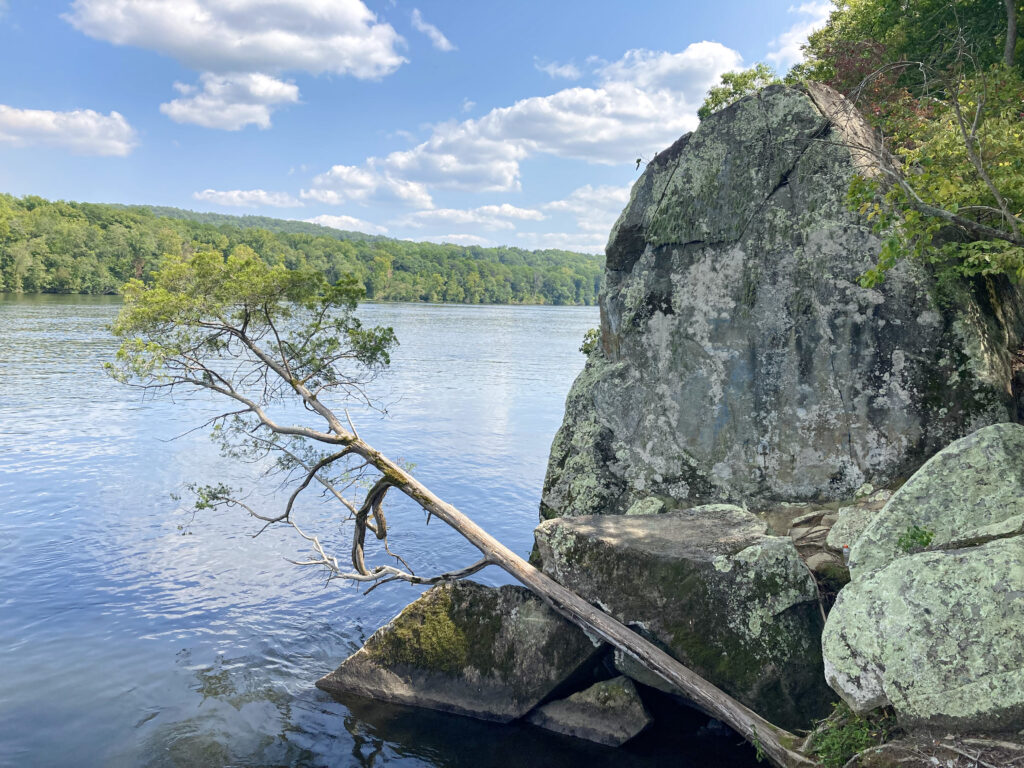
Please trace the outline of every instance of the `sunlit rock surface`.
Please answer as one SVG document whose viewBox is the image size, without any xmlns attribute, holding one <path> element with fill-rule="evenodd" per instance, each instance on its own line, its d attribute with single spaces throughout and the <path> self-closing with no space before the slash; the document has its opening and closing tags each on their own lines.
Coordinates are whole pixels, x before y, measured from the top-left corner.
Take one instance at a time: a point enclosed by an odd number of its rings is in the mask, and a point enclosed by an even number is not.
<svg viewBox="0 0 1024 768">
<path fill-rule="evenodd" d="M 820 649 L 821 617 L 816 584 L 789 537 L 766 536 L 766 524 L 741 508 L 712 504 L 681 512 L 644 516 L 588 516 L 546 521 L 535 530 L 536 550 L 542 569 L 550 576 L 656 642 L 691 669 L 780 726 L 806 729 L 814 718 L 824 716 L 833 697 L 823 679 Z M 622 669 L 642 682 L 659 684 L 626 664 Z"/>
<path fill-rule="evenodd" d="M 903 726 L 1013 732 L 1024 729 L 1024 425 L 998 423 L 956 441 L 932 458 L 894 494 L 857 540 L 851 554 L 852 581 L 839 595 L 823 633 L 823 651 L 828 682 L 857 712 L 880 706 L 893 706 Z"/>
<path fill-rule="evenodd" d="M 964 549 L 923 552 L 896 559 L 885 567 L 851 583 L 841 592 L 828 618 L 822 641 L 827 679 L 834 689 L 858 712 L 892 704 L 903 727 L 925 727 L 940 729 L 1016 732 L 1024 728 L 1024 537 L 1018 536 Z"/>
<path fill-rule="evenodd" d="M 865 529 L 851 550 L 851 575 L 855 579 L 909 553 L 900 540 L 912 526 L 916 526 L 931 535 L 930 548 L 955 549 L 1024 533 L 1024 426 L 1017 424 L 998 424 L 980 430 L 951 444 L 933 457 L 906 483 L 901 487 Z"/>
<path fill-rule="evenodd" d="M 594 658 L 599 649 L 577 628 L 560 617 L 526 589 L 510 586 L 492 588 L 465 580 L 432 588 L 373 636 L 338 668 L 318 681 L 316 686 L 334 694 L 350 694 L 503 722 L 522 717 Z"/>
<path fill-rule="evenodd" d="M 864 169 L 865 156 L 852 148 L 871 141 L 865 125 L 830 89 L 812 84 L 810 92 L 775 85 L 712 116 L 649 162 L 612 232 L 607 247 L 607 287 L 601 301 L 601 342 L 568 395 L 565 420 L 553 443 L 541 507 L 542 518 L 627 512 L 638 500 L 660 499 L 668 510 L 713 501 L 741 500 L 755 508 L 779 501 L 847 499 L 866 481 L 881 486 L 908 476 L 941 447 L 979 427 L 1016 418 L 1011 362 L 1024 334 L 1019 293 L 996 281 L 973 292 L 938 285 L 920 262 L 902 261 L 876 289 L 861 288 L 857 279 L 875 263 L 881 245 L 865 218 L 847 208 L 846 191 L 855 166 Z"/>
</svg>

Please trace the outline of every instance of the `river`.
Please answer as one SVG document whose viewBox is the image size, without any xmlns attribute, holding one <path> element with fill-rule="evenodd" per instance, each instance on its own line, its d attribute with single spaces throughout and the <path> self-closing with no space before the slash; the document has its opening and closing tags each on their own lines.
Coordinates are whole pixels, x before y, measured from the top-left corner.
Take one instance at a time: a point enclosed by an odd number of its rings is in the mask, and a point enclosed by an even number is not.
<svg viewBox="0 0 1024 768">
<path fill-rule="evenodd" d="M 111 297 L 0 297 L 0 766 L 473 766 L 750 766 L 753 758 L 734 734 L 706 727 L 706 718 L 685 714 L 617 752 L 523 726 L 498 726 L 435 713 L 352 700 L 341 704 L 312 686 L 421 591 L 408 585 L 389 585 L 366 596 L 351 586 L 325 585 L 321 574 L 287 563 L 306 554 L 301 540 L 283 529 L 252 538 L 257 527 L 237 513 L 193 515 L 171 496 L 190 481 L 246 484 L 248 468 L 221 458 L 203 430 L 191 431 L 215 411 L 205 398 L 153 399 L 108 379 L 101 367 L 117 347 L 107 329 L 120 303 Z M 388 413 L 355 412 L 361 435 L 386 454 L 414 463 L 416 476 L 523 556 L 529 553 L 548 450 L 571 382 L 584 363 L 579 341 L 599 320 L 593 307 L 475 307 L 369 303 L 358 310 L 365 323 L 393 325 L 400 342 L 389 371 L 372 391 Z M 437 522 L 424 526 L 421 512 L 400 506 L 392 515 L 393 545 L 419 572 L 436 572 L 472 562 L 475 551 Z M 315 511 L 304 522 L 344 548 L 337 514 Z M 490 568 L 476 578 L 490 584 L 507 583 L 503 573 Z M 255 501 L 270 508 L 281 499 L 262 495 Z"/>
</svg>

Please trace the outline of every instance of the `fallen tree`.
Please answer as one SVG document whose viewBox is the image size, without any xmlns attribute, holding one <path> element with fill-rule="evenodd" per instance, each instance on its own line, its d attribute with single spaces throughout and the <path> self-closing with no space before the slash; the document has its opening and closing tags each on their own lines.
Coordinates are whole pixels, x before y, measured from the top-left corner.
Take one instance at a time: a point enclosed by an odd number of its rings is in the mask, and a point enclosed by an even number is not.
<svg viewBox="0 0 1024 768">
<path fill-rule="evenodd" d="M 331 286 L 316 272 L 269 267 L 249 251 L 224 258 L 215 252 L 168 259 L 148 286 L 133 280 L 124 287 L 125 304 L 112 330 L 124 341 L 108 371 L 118 379 L 151 392 L 206 391 L 232 402 L 232 409 L 208 421 L 225 455 L 266 463 L 269 471 L 293 488 L 280 514 L 266 514 L 226 485 L 195 487 L 197 508 L 239 507 L 264 524 L 260 532 L 273 525 L 289 525 L 310 544 L 315 555 L 296 564 L 326 568 L 329 578 L 366 584 L 371 589 L 391 581 L 431 584 L 462 578 L 494 564 L 506 571 L 570 621 L 633 657 L 707 712 L 731 726 L 777 766 L 814 766 L 816 762 L 797 752 L 797 737 L 776 727 L 607 614 L 550 579 L 499 542 L 464 514 L 435 495 L 398 463 L 387 458 L 361 438 L 346 410 L 341 417 L 323 400 L 327 394 L 366 403 L 365 385 L 387 364 L 396 341 L 390 328 L 364 328 L 353 314 L 362 290 L 352 278 Z M 478 549 L 483 557 L 467 567 L 432 576 L 418 576 L 388 544 L 389 526 L 383 504 L 392 489 L 406 495 L 427 513 L 450 526 Z M 353 524 L 349 565 L 342 566 L 317 535 L 298 527 L 295 502 L 314 483 L 345 509 Z M 297 402 L 316 426 L 288 424 L 276 413 Z M 367 565 L 367 532 L 372 533 L 388 561 Z"/>
</svg>

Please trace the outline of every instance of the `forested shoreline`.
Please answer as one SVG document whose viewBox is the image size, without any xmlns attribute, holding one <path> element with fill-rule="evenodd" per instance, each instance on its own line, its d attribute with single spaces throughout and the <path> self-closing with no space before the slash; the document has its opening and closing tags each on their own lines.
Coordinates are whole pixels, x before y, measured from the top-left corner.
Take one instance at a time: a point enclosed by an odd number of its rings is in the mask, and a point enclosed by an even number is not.
<svg viewBox="0 0 1024 768">
<path fill-rule="evenodd" d="M 258 217 L 236 217 L 166 208 L 52 201 L 33 196 L 20 198 L 0 193 L 0 293 L 114 294 L 130 277 L 147 280 L 165 256 L 211 251 L 226 255 L 250 248 L 269 264 L 282 264 L 290 269 L 310 267 L 321 272 L 332 282 L 349 273 L 365 286 L 367 298 L 376 300 L 511 304 L 594 304 L 603 276 L 603 257 L 560 250 L 529 251 L 512 247 L 485 247 L 405 241 L 332 229 L 308 223 Z"/>
</svg>

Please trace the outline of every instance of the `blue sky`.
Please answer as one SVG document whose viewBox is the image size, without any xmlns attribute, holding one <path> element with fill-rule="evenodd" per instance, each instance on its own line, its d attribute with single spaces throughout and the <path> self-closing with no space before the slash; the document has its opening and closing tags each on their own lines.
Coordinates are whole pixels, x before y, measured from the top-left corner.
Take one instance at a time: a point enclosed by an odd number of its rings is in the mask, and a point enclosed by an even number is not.
<svg viewBox="0 0 1024 768">
<path fill-rule="evenodd" d="M 169 205 L 204 210 L 317 221 L 328 225 L 408 239 L 600 251 L 638 173 L 636 165 L 696 126 L 696 108 L 723 72 L 764 60 L 783 72 L 799 57 L 799 43 L 827 16 L 829 2 L 647 0 L 411 0 L 0 0 L 0 191 L 71 200 Z"/>
</svg>

